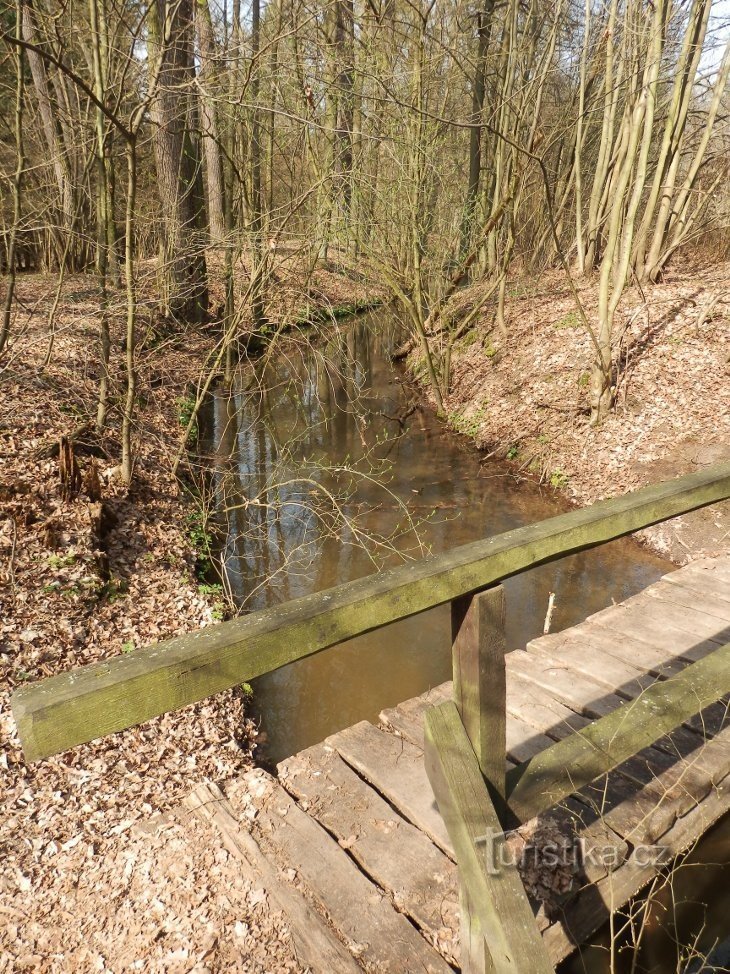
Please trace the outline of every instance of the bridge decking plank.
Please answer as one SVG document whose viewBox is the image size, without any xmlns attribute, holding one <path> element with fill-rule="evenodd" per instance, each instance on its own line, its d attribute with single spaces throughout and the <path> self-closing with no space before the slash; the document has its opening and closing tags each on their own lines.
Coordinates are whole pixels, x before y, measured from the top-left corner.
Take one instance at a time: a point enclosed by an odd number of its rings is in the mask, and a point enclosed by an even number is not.
<svg viewBox="0 0 730 974">
<path fill-rule="evenodd" d="M 281 763 L 282 784 L 267 785 L 270 797 L 259 806 L 253 829 L 278 866 L 294 868 L 312 900 L 327 914 L 345 944 L 354 948 L 360 966 L 374 970 L 407 970 L 414 943 L 421 967 L 444 971 L 457 962 L 458 871 L 448 833 L 435 805 L 424 763 L 424 715 L 431 706 L 452 699 L 449 681 L 380 714 L 381 728 L 364 721 Z M 629 709 L 645 688 L 674 675 L 717 648 L 730 627 L 730 558 L 678 570 L 626 603 L 601 611 L 567 632 L 542 637 L 506 656 L 507 764 L 531 758 L 617 708 Z M 669 859 L 689 846 L 730 807 L 730 724 L 727 706 L 720 700 L 545 814 L 558 821 L 575 823 L 587 854 L 583 890 L 566 906 L 561 922 L 548 919 L 541 908 L 536 918 L 552 962 L 557 963 L 598 928 L 608 914 L 609 905 L 616 909 L 656 875 L 656 866 L 642 862 L 636 847 L 657 844 Z M 408 926 L 409 947 L 382 943 L 402 928 Z"/>
<path fill-rule="evenodd" d="M 316 745 L 278 765 L 280 782 L 302 805 L 348 852 L 374 881 L 389 894 L 398 910 L 406 913 L 438 948 L 449 962 L 458 963 L 459 924 L 459 892 L 457 867 L 424 833 L 401 817 L 382 797 L 344 762 L 333 748 L 327 745 Z"/>
<path fill-rule="evenodd" d="M 242 826 L 226 797 L 218 786 L 202 782 L 185 800 L 184 805 L 187 811 L 204 821 L 216 832 L 225 848 L 241 865 L 257 884 L 263 882 L 269 895 L 277 907 L 285 913 L 290 923 L 297 954 L 312 971 L 330 972 L 335 971 L 345 974 L 355 974 L 362 970 L 350 953 L 328 924 L 309 904 L 301 892 L 287 884 L 250 834 L 248 828 Z"/>
<path fill-rule="evenodd" d="M 677 606 L 701 611 L 712 618 L 716 618 L 726 623 L 730 622 L 730 583 L 721 582 L 717 592 L 710 594 L 702 586 L 702 578 L 695 589 L 687 585 L 685 579 L 679 579 L 675 582 L 666 581 L 661 582 L 647 590 L 647 597 L 663 602 L 671 603 Z M 726 591 L 726 599 L 721 598 L 719 589 L 723 585 Z"/>
<path fill-rule="evenodd" d="M 401 705 L 383 711 L 379 718 L 382 723 L 419 747 L 423 747 L 424 738 L 423 727 L 423 716 L 428 707 L 451 698 L 452 683 L 449 681 L 421 698 L 415 698 L 421 702 L 419 706 L 403 709 Z M 520 718 L 508 712 L 506 718 L 507 740 L 507 757 L 506 766 L 509 768 L 534 756 L 550 745 L 552 741 L 544 735 L 537 732 Z"/>
<path fill-rule="evenodd" d="M 230 790 L 229 797 L 232 807 L 244 815 L 252 803 L 257 812 L 254 823 L 256 838 L 283 874 L 294 869 L 296 881 L 304 884 L 308 895 L 326 914 L 330 922 L 365 970 L 396 974 L 427 971 L 433 974 L 450 974 L 451 968 L 436 949 L 427 942 L 405 916 L 395 910 L 389 897 L 368 879 L 344 849 L 309 815 L 291 797 L 274 778 L 256 769 L 244 775 Z"/>
<path fill-rule="evenodd" d="M 424 765 L 423 750 L 406 740 L 380 730 L 365 720 L 327 739 L 326 743 L 335 748 L 344 761 L 370 782 L 404 817 L 422 830 L 452 859 L 454 852 L 446 828 L 436 807 Z"/>
</svg>

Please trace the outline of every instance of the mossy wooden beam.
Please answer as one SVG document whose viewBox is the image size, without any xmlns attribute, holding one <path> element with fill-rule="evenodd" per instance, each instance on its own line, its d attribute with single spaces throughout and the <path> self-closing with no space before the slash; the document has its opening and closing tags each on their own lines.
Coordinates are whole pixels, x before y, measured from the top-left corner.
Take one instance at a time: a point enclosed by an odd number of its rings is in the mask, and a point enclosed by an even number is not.
<svg viewBox="0 0 730 974">
<path fill-rule="evenodd" d="M 552 806 L 623 762 L 730 692 L 730 644 L 726 644 L 668 680 L 655 683 L 635 699 L 552 746 L 527 762 L 511 770 L 507 776 L 508 806 L 522 823 Z"/>
<path fill-rule="evenodd" d="M 730 496 L 730 463 L 677 479 L 450 550 L 442 555 L 361 579 L 102 662 L 51 677 L 16 690 L 11 703 L 27 759 L 39 759 L 184 706 L 356 636 L 491 585 L 504 578 L 571 553 L 589 548 Z"/>
<path fill-rule="evenodd" d="M 505 796 L 506 728 L 506 679 L 505 600 L 503 587 L 499 585 L 482 592 L 457 599 L 451 602 L 453 698 L 482 772 L 498 795 Z"/>
<path fill-rule="evenodd" d="M 424 720 L 426 767 L 438 806 L 456 854 L 462 891 L 462 908 L 470 912 L 462 921 L 470 933 L 471 965 L 496 974 L 516 974 L 523 971 L 532 974 L 554 974 L 554 969 L 542 940 L 515 862 L 503 854 L 504 837 L 503 830 L 470 742 L 455 704 L 449 701 L 426 711 Z M 473 956 L 481 950 L 486 955 L 482 958 Z"/>
</svg>

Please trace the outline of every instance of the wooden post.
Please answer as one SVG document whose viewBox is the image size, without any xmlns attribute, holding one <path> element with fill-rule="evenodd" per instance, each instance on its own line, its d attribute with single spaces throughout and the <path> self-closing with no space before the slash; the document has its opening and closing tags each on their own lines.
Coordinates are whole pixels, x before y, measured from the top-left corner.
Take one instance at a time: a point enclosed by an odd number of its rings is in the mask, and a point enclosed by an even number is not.
<svg viewBox="0 0 730 974">
<path fill-rule="evenodd" d="M 459 869 L 463 909 L 471 909 L 471 914 L 463 915 L 461 943 L 461 971 L 478 974 L 554 974 L 554 969 L 542 939 L 516 863 L 504 855 L 502 825 L 455 704 L 448 701 L 426 711 L 424 724 L 426 769 L 440 811 L 452 842 Z"/>
<path fill-rule="evenodd" d="M 506 738 L 505 613 L 504 591 L 501 585 L 482 592 L 457 599 L 451 602 L 453 686 L 454 700 L 483 774 L 498 796 L 505 797 Z"/>
<path fill-rule="evenodd" d="M 502 585 L 481 592 L 460 597 L 451 602 L 453 687 L 454 700 L 482 774 L 500 797 L 505 798 L 506 717 L 505 638 L 504 633 L 505 603 Z M 460 935 L 461 967 L 464 974 L 490 974 L 495 970 L 486 942 L 484 924 L 476 905 L 470 902 L 463 880 L 460 885 Z"/>
</svg>

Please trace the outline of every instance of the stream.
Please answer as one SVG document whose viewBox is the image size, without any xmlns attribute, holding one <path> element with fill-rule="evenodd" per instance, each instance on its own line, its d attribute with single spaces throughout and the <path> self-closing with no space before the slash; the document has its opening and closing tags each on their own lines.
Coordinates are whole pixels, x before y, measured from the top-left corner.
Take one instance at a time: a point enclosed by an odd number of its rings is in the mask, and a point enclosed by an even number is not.
<svg viewBox="0 0 730 974">
<path fill-rule="evenodd" d="M 416 408 L 415 394 L 391 363 L 390 352 L 398 343 L 399 327 L 386 310 L 352 319 L 333 331 L 317 349 L 294 342 L 262 369 L 253 388 L 215 391 L 202 422 L 203 448 L 212 456 L 218 509 L 224 512 L 226 543 L 221 556 L 236 603 L 255 610 L 355 579 L 429 550 L 434 553 L 561 513 L 569 507 L 556 491 L 520 477 L 509 464 L 486 461 L 465 437 L 448 431 L 430 409 Z M 263 758 L 273 764 L 357 721 L 377 719 L 378 712 L 451 678 L 449 606 L 442 606 L 325 651 L 254 681 L 255 707 L 261 717 Z M 569 627 L 614 601 L 621 601 L 657 580 L 673 566 L 628 539 L 623 539 L 505 580 L 508 649 L 518 648 L 542 633 L 550 592 L 556 593 L 551 632 Z M 325 492 L 338 497 L 340 516 L 332 517 L 333 504 Z M 370 537 L 370 553 L 361 541 Z"/>
<path fill-rule="evenodd" d="M 434 553 L 564 512 L 570 506 L 560 494 L 518 474 L 515 466 L 485 459 L 465 437 L 447 430 L 431 410 L 420 405 L 413 389 L 390 360 L 403 334 L 390 312 L 380 310 L 342 323 L 313 345 L 293 339 L 272 361 L 262 363 L 254 383 L 213 391 L 201 416 L 201 447 L 210 459 L 215 501 L 226 539 L 221 556 L 231 593 L 240 607 L 257 610 L 345 582 L 429 552 Z M 445 681 L 451 676 L 449 607 L 441 606 L 322 652 L 254 681 L 254 710 L 262 725 L 257 756 L 269 766 L 362 719 L 376 721 L 379 712 Z M 551 632 L 574 625 L 605 606 L 628 598 L 673 569 L 671 564 L 626 538 L 505 580 L 507 608 L 506 635 L 508 649 L 519 648 L 542 633 L 550 592 L 556 593 Z M 728 970 L 677 965 L 675 927 L 666 919 L 676 912 L 683 939 L 707 919 L 709 942 L 727 937 L 727 894 L 714 898 L 710 891 L 729 886 L 730 825 L 727 819 L 706 836 L 682 874 L 682 905 L 677 911 L 667 899 L 652 910 L 639 968 L 632 949 L 610 962 L 608 930 L 596 935 L 597 948 L 562 965 L 563 972 Z M 691 904 L 698 893 L 714 905 L 715 922 Z"/>
</svg>

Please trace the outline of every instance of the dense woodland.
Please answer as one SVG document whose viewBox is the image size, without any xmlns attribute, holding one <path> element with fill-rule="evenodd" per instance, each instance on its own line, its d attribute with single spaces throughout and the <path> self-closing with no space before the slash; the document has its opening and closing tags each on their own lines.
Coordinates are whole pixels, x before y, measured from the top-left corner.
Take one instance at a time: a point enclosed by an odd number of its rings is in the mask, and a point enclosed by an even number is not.
<svg viewBox="0 0 730 974">
<path fill-rule="evenodd" d="M 364 572 L 428 550 L 427 527 L 442 520 L 449 546 L 499 531 L 488 480 L 498 480 L 523 520 L 539 520 L 548 509 L 540 492 L 517 497 L 523 470 L 563 493 L 549 504 L 587 503 L 729 459 L 730 193 L 730 11 L 725 0 L 144 0 L 5 0 L 0 7 L 0 800 L 4 813 L 0 829 L 0 970 L 303 970 L 287 917 L 266 900 L 261 879 L 222 857 L 201 824 L 175 812 L 197 783 L 241 778 L 267 731 L 252 717 L 250 688 L 235 688 L 38 763 L 26 762 L 9 705 L 11 691 L 51 675 L 135 651 L 247 611 L 269 581 L 273 603 L 293 597 L 281 578 L 316 575 L 319 589 L 343 580 L 350 551 L 360 544 Z M 644 538 L 675 561 L 728 552 L 727 510 L 711 509 Z M 389 397 L 369 413 L 367 348 L 356 328 L 387 330 L 399 329 L 383 353 Z M 309 421 L 306 396 L 348 414 L 341 457 L 322 448 L 324 419 Z M 260 407 L 284 388 L 300 411 L 269 442 Z M 236 590 L 217 542 L 224 511 L 233 545 L 252 538 Z M 402 497 L 389 484 L 392 445 L 412 429 L 422 456 L 403 453 Z M 199 407 L 221 400 L 220 442 L 207 449 Z M 394 307 L 351 326 L 335 326 L 340 317 L 378 300 Z M 458 899 L 435 910 L 437 925 L 458 933 Z M 241 430 L 260 440 L 261 471 L 240 447 Z M 723 911 L 722 879 L 709 884 L 705 901 Z M 281 539 L 292 498 L 296 499 L 291 549 Z M 332 685 L 367 696 L 352 671 Z M 284 360 L 297 380 L 265 377 Z M 450 530 L 470 503 L 473 527 Z M 624 585 L 633 564 L 621 561 L 611 574 Z M 338 548 L 330 564 L 320 555 L 323 537 Z M 471 452 L 440 420 L 483 449 Z M 461 481 L 474 483 L 471 492 L 440 492 Z M 391 656 L 377 681 L 393 682 Z M 406 364 L 389 370 L 389 354 Z"/>
<path fill-rule="evenodd" d="M 13 350 L 16 279 L 27 268 L 63 276 L 84 271 L 98 278 L 98 428 L 104 429 L 111 397 L 117 397 L 122 418 L 122 480 L 131 481 L 140 309 L 154 292 L 161 314 L 188 326 L 216 319 L 220 323 L 216 362 L 230 374 L 242 346 L 259 348 L 277 335 L 269 310 L 275 285 L 274 256 L 295 252 L 303 267 L 303 298 L 312 269 L 327 262 L 358 281 L 377 281 L 402 308 L 436 405 L 441 407 L 450 385 L 451 348 L 490 302 L 496 335 L 506 335 L 509 281 L 551 266 L 561 268 L 573 293 L 576 313 L 593 346 L 589 407 L 599 423 L 614 404 L 616 310 L 628 283 L 649 289 L 689 247 L 722 258 L 728 249 L 730 143 L 727 85 L 730 63 L 727 18 L 711 0 L 609 0 L 604 4 L 566 0 L 467 0 L 330 0 L 223 1 L 21 0 L 2 6 L 0 173 L 4 286 L 0 355 Z M 110 375 L 110 319 L 126 321 L 124 375 Z M 599 280 L 597 308 L 585 308 L 575 282 L 587 274 Z M 455 314 L 452 299 L 467 282 L 480 281 L 479 301 Z M 211 280 L 221 285 L 224 301 L 211 300 Z"/>
</svg>

